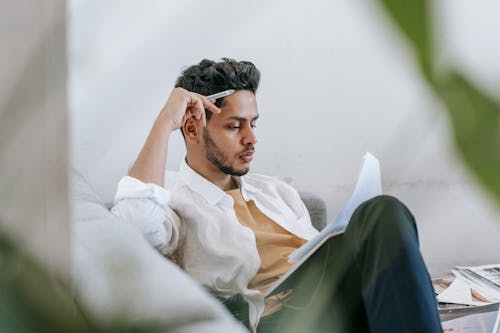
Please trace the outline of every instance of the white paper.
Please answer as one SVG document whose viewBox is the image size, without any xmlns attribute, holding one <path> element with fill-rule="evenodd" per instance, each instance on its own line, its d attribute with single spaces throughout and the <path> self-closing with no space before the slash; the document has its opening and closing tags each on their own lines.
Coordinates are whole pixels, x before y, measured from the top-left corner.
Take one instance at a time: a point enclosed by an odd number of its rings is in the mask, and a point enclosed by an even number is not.
<svg viewBox="0 0 500 333">
<path fill-rule="evenodd" d="M 494 328 L 492 331 L 494 333 L 500 333 L 500 311 L 498 311 L 496 320 Z"/>
<path fill-rule="evenodd" d="M 448 288 L 441 292 L 437 297 L 437 301 L 444 303 L 448 303 L 468 305 L 485 305 L 491 303 L 485 302 L 478 302 L 472 300 L 472 293 L 469 284 L 460 278 L 455 278 Z"/>
<path fill-rule="evenodd" d="M 492 272 L 490 268 L 492 266 L 486 266 L 466 267 L 458 266 L 451 270 L 455 276 L 460 278 L 468 284 L 471 289 L 478 293 L 484 298 L 491 302 L 500 302 L 500 287 L 494 282 L 493 282 L 495 274 L 491 274 Z M 489 276 L 485 273 L 490 273 L 490 276 Z M 485 267 L 489 269 L 485 270 Z"/>
<path fill-rule="evenodd" d="M 347 226 L 352 215 L 357 207 L 364 202 L 378 195 L 382 194 L 380 169 L 379 162 L 373 155 L 367 152 L 363 157 L 363 163 L 355 187 L 351 196 L 334 220 L 330 223 L 316 236 L 298 249 L 291 253 L 287 259 L 291 262 L 296 262 L 315 248 L 324 238 L 329 236 L 338 232 L 344 231 Z"/>
<path fill-rule="evenodd" d="M 470 267 L 459 267 L 462 268 L 469 269 L 484 278 L 488 280 L 499 288 L 500 288 L 500 264 L 493 264 L 491 265 L 474 266 Z"/>
</svg>

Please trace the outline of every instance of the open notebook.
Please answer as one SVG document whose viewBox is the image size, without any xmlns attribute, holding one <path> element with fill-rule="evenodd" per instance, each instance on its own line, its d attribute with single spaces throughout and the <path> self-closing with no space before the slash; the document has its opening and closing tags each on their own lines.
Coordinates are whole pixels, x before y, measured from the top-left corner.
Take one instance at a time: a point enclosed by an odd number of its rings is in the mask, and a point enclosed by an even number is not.
<svg viewBox="0 0 500 333">
<path fill-rule="evenodd" d="M 378 160 L 371 153 L 366 153 L 363 157 L 363 161 L 357 181 L 353 191 L 346 203 L 332 222 L 328 224 L 320 233 L 289 255 L 288 260 L 294 264 L 291 268 L 274 283 L 266 292 L 266 296 L 272 295 L 283 282 L 290 276 L 318 249 L 329 239 L 344 232 L 355 209 L 362 203 L 376 196 L 382 194 L 380 168 Z"/>
</svg>

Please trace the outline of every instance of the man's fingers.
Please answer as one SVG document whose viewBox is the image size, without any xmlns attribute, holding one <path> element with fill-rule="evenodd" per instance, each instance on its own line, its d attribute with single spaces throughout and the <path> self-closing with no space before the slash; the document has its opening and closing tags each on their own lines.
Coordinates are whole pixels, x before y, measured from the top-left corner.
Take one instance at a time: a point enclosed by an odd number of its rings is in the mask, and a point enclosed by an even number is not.
<svg viewBox="0 0 500 333">
<path fill-rule="evenodd" d="M 213 104 L 216 101 L 213 99 L 209 100 L 204 96 L 196 93 L 184 91 L 188 93 L 185 95 L 187 98 L 187 107 L 183 117 L 183 123 L 188 119 L 192 117 L 204 127 L 206 124 L 206 116 L 205 111 L 208 110 L 214 113 L 220 113 L 221 111 L 218 107 Z"/>
<path fill-rule="evenodd" d="M 218 107 L 213 104 L 209 102 L 207 101 L 209 100 L 204 100 L 208 102 L 206 103 L 204 103 L 205 109 L 207 109 L 212 112 L 215 113 L 220 113 L 221 111 Z"/>
<path fill-rule="evenodd" d="M 205 109 L 203 101 L 203 99 L 200 99 L 198 103 L 198 110 L 196 118 L 201 124 L 203 128 L 204 127 L 206 126 L 206 120 Z"/>
<path fill-rule="evenodd" d="M 216 100 L 215 99 L 211 99 L 209 100 L 204 96 L 200 94 L 194 93 L 195 94 L 202 100 L 204 108 L 214 113 L 219 113 L 222 111 L 214 104 Z"/>
<path fill-rule="evenodd" d="M 196 104 L 197 108 L 196 110 L 195 117 L 198 120 L 200 120 L 205 113 L 205 110 L 204 105 L 201 100 L 198 100 Z"/>
<path fill-rule="evenodd" d="M 198 121 L 200 122 L 202 127 L 205 127 L 206 125 L 206 117 L 204 112 L 203 112 L 201 117 Z"/>
</svg>

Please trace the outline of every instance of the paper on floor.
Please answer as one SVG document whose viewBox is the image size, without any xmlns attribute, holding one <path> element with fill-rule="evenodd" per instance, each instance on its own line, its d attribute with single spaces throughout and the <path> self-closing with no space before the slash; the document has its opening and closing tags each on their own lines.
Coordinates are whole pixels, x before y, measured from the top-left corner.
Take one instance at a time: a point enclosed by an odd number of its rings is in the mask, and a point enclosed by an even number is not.
<svg viewBox="0 0 500 333">
<path fill-rule="evenodd" d="M 458 277 L 450 284 L 450 286 L 440 293 L 437 297 L 437 301 L 444 303 L 450 303 L 468 305 L 481 305 L 490 304 L 487 302 L 483 302 L 473 301 L 471 288 L 469 286 L 465 281 Z"/>
</svg>

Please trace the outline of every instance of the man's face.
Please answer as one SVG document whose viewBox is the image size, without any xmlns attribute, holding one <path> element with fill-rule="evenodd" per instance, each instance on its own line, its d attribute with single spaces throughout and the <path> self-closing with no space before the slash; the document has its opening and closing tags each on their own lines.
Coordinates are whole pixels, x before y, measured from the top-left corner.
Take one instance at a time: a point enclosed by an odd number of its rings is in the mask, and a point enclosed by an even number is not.
<svg viewBox="0 0 500 333">
<path fill-rule="evenodd" d="M 254 149 L 256 142 L 256 137 L 254 131 L 256 121 L 258 117 L 258 113 L 255 95 L 250 91 L 244 90 L 240 90 L 224 99 L 220 108 L 222 112 L 219 114 L 213 114 L 203 130 L 203 134 L 205 157 L 211 164 L 224 173 L 236 176 L 242 176 L 248 172 L 250 163 L 253 157 Z"/>
</svg>

